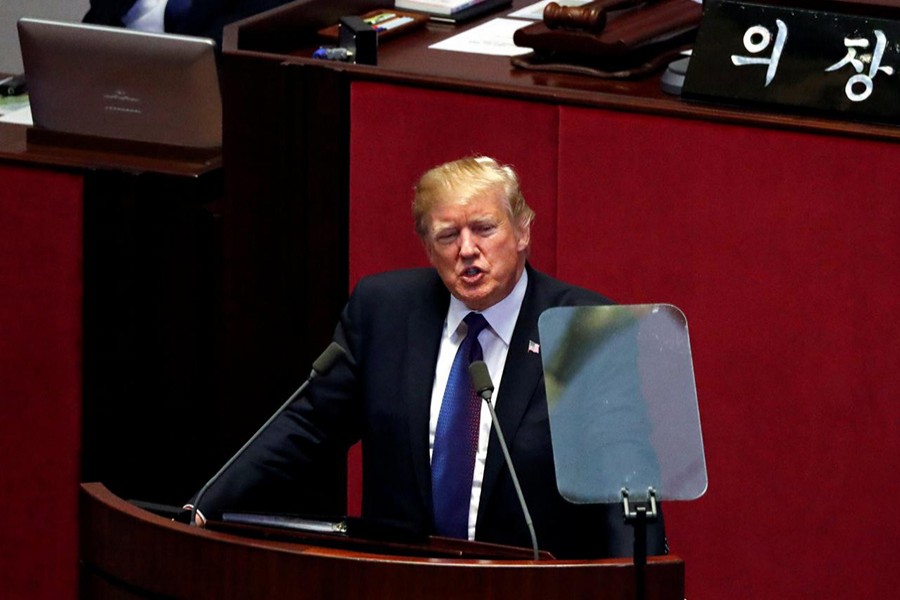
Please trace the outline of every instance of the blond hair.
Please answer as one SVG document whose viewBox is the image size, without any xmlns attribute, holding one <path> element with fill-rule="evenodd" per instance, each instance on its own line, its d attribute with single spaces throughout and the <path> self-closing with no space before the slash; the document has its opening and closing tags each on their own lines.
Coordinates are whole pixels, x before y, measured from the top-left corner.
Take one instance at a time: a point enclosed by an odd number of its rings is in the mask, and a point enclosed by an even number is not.
<svg viewBox="0 0 900 600">
<path fill-rule="evenodd" d="M 431 169 L 424 173 L 414 188 L 413 214 L 417 234 L 424 240 L 428 233 L 427 218 L 433 208 L 440 204 L 446 203 L 465 204 L 485 191 L 497 188 L 502 189 L 504 200 L 509 217 L 514 224 L 523 228 L 529 226 L 535 217 L 534 212 L 527 204 L 520 190 L 518 177 L 513 169 L 507 165 L 501 165 L 494 159 L 483 156 L 471 156 L 445 163 Z"/>
</svg>

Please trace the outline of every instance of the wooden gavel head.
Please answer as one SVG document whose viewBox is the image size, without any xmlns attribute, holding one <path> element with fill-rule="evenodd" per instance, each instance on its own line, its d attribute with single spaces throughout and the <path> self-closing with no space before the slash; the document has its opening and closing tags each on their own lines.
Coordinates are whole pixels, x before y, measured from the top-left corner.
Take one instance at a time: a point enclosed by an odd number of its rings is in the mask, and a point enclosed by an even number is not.
<svg viewBox="0 0 900 600">
<path fill-rule="evenodd" d="M 563 29 L 582 30 L 594 33 L 601 31 L 606 26 L 607 14 L 603 6 L 609 3 L 605 0 L 597 0 L 587 4 L 572 7 L 562 6 L 556 2 L 551 2 L 544 7 L 543 19 L 546 26 L 551 29 Z"/>
</svg>

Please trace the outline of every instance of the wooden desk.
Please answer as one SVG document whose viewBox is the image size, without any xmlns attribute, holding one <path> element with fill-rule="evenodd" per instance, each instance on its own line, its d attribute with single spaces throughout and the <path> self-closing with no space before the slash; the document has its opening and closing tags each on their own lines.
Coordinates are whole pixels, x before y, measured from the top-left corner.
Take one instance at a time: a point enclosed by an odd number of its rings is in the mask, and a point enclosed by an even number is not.
<svg viewBox="0 0 900 600">
<path fill-rule="evenodd" d="M 197 178 L 221 169 L 221 153 L 211 153 L 207 156 L 194 158 L 176 157 L 160 153 L 130 153 L 111 148 L 109 143 L 91 144 L 90 140 L 83 138 L 67 145 L 64 135 L 44 133 L 39 143 L 29 142 L 29 128 L 21 125 L 0 123 L 0 157 L 4 162 L 28 165 L 42 165 L 64 169 L 114 170 L 133 173 L 154 173 L 192 178 Z M 125 149 L 129 147 L 127 143 L 122 143 L 121 148 Z"/>
<path fill-rule="evenodd" d="M 112 598 L 191 598 L 212 597 L 224 600 L 253 597 L 273 599 L 366 598 L 378 599 L 415 598 L 453 599 L 464 598 L 514 598 L 542 600 L 558 596 L 563 589 L 567 597 L 631 600 L 634 596 L 633 567 L 628 561 L 548 561 L 430 558 L 419 556 L 421 549 L 410 546 L 410 555 L 379 553 L 377 542 L 367 550 L 353 550 L 317 545 L 298 536 L 296 542 L 255 539 L 224 533 L 201 530 L 160 518 L 131 506 L 96 484 L 83 484 L 81 491 L 81 518 L 82 598 L 89 600 Z M 684 563 L 676 556 L 651 558 L 647 566 L 647 600 L 683 600 Z"/>
</svg>

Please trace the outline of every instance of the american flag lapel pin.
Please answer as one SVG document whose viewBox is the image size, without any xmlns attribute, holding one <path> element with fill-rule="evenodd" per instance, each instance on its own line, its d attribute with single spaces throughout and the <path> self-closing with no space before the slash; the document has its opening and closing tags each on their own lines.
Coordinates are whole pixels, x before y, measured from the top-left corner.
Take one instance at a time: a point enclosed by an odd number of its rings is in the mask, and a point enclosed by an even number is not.
<svg viewBox="0 0 900 600">
<path fill-rule="evenodd" d="M 540 354 L 540 344 L 532 340 L 529 340 L 528 347 L 528 351 L 529 353 Z"/>
</svg>

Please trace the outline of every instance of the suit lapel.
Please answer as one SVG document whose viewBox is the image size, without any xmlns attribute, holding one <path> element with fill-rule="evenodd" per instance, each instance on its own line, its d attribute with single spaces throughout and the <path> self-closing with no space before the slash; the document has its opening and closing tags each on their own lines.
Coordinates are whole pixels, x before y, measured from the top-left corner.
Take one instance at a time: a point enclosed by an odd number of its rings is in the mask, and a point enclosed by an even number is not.
<svg viewBox="0 0 900 600">
<path fill-rule="evenodd" d="M 540 354 L 529 351 L 529 341 L 538 342 L 537 318 L 546 307 L 544 302 L 539 299 L 537 277 L 533 270 L 529 270 L 529 284 L 511 340 L 500 387 L 496 396 L 495 408 L 499 424 L 510 448 L 514 445 L 516 434 L 538 386 L 542 381 L 543 371 Z M 479 510 L 479 522 L 490 501 L 499 474 L 506 468 L 504 459 L 496 435 L 492 430 L 485 467 Z"/>
<path fill-rule="evenodd" d="M 407 365 L 405 396 L 409 418 L 409 436 L 413 464 L 423 502 L 428 514 L 432 514 L 431 481 L 429 451 L 429 427 L 431 398 L 435 371 L 444 321 L 449 303 L 449 296 L 439 279 L 435 278 L 439 287 L 433 288 L 433 295 L 425 297 L 424 301 L 409 316 L 408 322 L 409 358 Z"/>
</svg>

